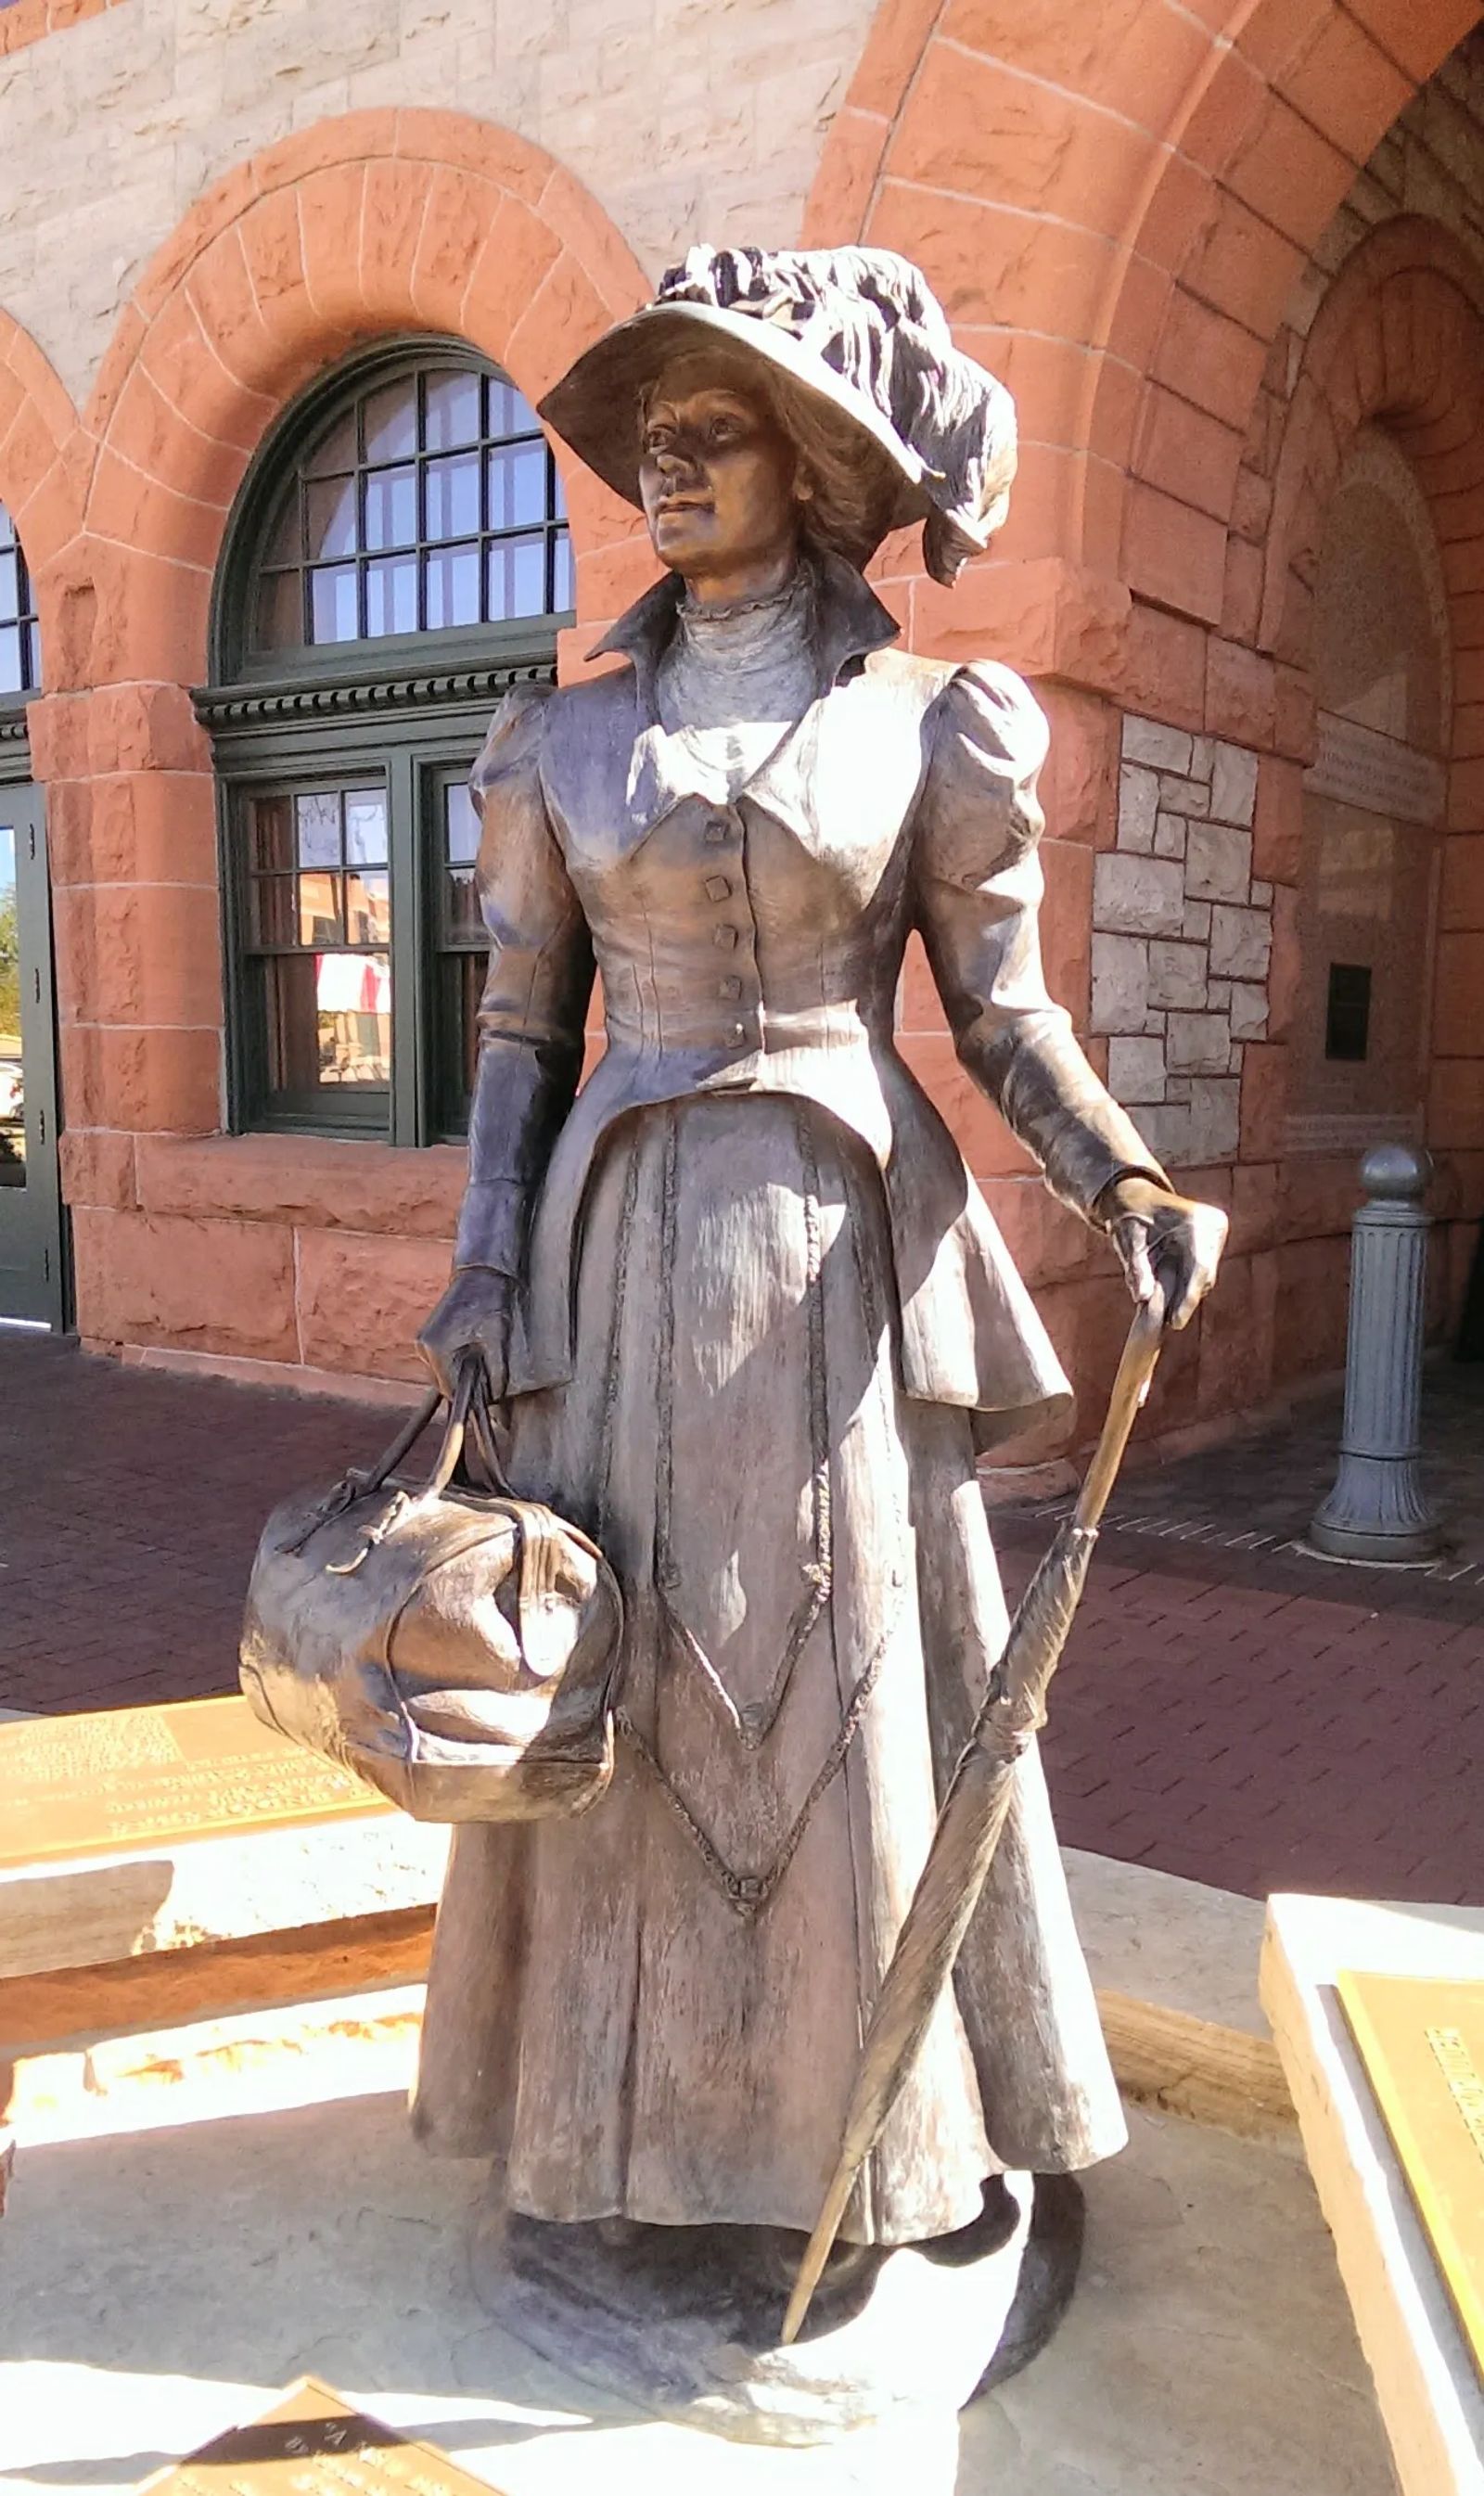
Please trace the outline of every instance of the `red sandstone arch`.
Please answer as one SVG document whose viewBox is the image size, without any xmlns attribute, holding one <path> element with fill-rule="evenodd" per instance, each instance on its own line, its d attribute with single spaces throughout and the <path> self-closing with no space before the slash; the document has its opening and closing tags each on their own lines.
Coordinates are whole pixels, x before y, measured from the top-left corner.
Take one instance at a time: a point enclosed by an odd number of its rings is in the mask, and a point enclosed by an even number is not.
<svg viewBox="0 0 1484 2496">
<path fill-rule="evenodd" d="M 97 449 L 83 517 L 93 560 L 112 575 L 108 601 L 122 638 L 106 652 L 78 653 L 75 682 L 122 677 L 192 683 L 204 672 L 210 584 L 230 509 L 253 451 L 285 404 L 320 370 L 358 343 L 408 329 L 457 335 L 489 356 L 535 400 L 582 346 L 644 296 L 644 274 L 614 227 L 576 179 L 539 147 L 498 127 L 446 110 L 362 112 L 320 123 L 237 167 L 201 200 L 150 264 L 106 355 L 84 420 Z M 581 608 L 607 617 L 632 552 L 633 516 L 569 463 L 558 444 L 571 502 Z"/>
<path fill-rule="evenodd" d="M 9 314 L 0 309 L 0 498 L 15 522 L 39 602 L 44 668 L 50 682 L 52 655 L 59 641 L 58 562 L 79 532 L 88 470 L 87 449 L 70 394 L 41 348 Z"/>
<path fill-rule="evenodd" d="M 912 252 L 938 286 L 962 338 L 997 364 L 1022 400 L 1023 482 L 1002 552 L 1022 558 L 1054 555 L 1122 577 L 1129 588 L 1213 624 L 1221 616 L 1225 538 L 1245 425 L 1269 341 L 1305 257 L 1374 147 L 1414 92 L 1481 16 L 1472 0 L 1110 0 L 1098 10 L 1067 10 L 1061 0 L 884 0 L 824 152 L 805 221 L 810 241 L 858 237 Z"/>
</svg>

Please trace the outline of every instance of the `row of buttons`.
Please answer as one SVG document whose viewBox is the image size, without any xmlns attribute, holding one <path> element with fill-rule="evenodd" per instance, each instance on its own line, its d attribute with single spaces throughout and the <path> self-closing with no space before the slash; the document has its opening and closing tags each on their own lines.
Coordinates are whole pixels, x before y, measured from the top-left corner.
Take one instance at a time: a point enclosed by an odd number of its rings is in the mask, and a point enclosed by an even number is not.
<svg viewBox="0 0 1484 2496">
<path fill-rule="evenodd" d="M 703 888 L 706 898 L 718 906 L 732 897 L 733 886 L 730 877 L 718 873 L 705 876 Z M 704 837 L 707 845 L 716 848 L 727 844 L 736 827 L 727 817 L 711 817 L 704 827 Z M 740 941 L 741 929 L 728 922 L 721 922 L 713 929 L 713 941 L 719 951 L 733 952 Z M 718 984 L 718 995 L 723 1001 L 734 1003 L 742 998 L 743 983 L 736 975 L 722 978 Z M 746 1039 L 746 1025 L 739 1021 L 732 1026 L 732 1039 L 740 1042 Z"/>
</svg>

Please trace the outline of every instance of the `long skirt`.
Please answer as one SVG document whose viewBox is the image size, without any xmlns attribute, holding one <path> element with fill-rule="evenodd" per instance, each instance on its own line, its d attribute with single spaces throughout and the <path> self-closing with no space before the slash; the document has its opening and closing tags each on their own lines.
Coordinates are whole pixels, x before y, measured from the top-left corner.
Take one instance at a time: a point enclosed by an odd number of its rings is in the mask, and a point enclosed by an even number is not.
<svg viewBox="0 0 1484 2496">
<path fill-rule="evenodd" d="M 620 1578 L 627 1609 L 615 1777 L 603 1800 L 578 1820 L 459 1829 L 437 1930 L 414 2122 L 433 2149 L 499 2159 L 509 2204 L 538 2217 L 812 2227 L 835 2158 L 863 2032 L 931 1838 L 939 1796 L 1003 1644 L 1006 1619 L 965 1412 L 908 1399 L 898 1384 L 893 1271 L 880 1180 L 866 1150 L 822 1110 L 781 1097 L 720 1095 L 641 1110 L 615 1128 L 591 1180 L 578 1258 L 572 1380 L 510 1405 L 512 1480 L 596 1534 Z M 949 2232 L 977 2213 L 984 2177 L 1002 2168 L 1073 2168 L 1120 2146 L 1122 2120 L 1034 1753 L 954 1979 L 846 2218 L 846 2236 L 891 2244 Z"/>
</svg>

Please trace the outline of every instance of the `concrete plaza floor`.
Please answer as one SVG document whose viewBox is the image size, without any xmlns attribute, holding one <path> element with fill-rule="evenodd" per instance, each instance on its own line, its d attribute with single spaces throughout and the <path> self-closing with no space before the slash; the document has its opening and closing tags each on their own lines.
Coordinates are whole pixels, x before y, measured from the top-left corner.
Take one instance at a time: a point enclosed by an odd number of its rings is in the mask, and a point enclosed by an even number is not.
<svg viewBox="0 0 1484 2496">
<path fill-rule="evenodd" d="M 1484 1905 L 1484 1364 L 1431 1372 L 1423 1432 L 1453 1551 L 1432 1572 L 1339 1568 L 1293 1547 L 1333 1472 L 1339 1404 L 1312 1403 L 1282 1429 L 1180 1462 L 1139 1468 L 1124 1478 L 1054 1693 L 1044 1752 L 1065 1842 L 1251 1895 L 1295 1888 Z M 392 1426 L 385 1411 L 89 1358 L 68 1343 L 0 1331 L 0 1709 L 63 1712 L 198 1696 L 232 1688 L 243 1583 L 263 1513 L 283 1492 L 375 1454 Z M 1053 1511 L 1000 1508 L 993 1520 L 1009 1585 L 1018 1590 L 1053 1531 Z"/>
<path fill-rule="evenodd" d="M 431 2441 L 510 2496 L 566 2496 L 576 2489 L 683 2496 L 700 2483 L 719 2496 L 1387 2496 L 1393 2484 L 1384 2441 L 1327 2236 L 1297 2148 L 1243 2141 L 1177 2120 L 1134 2113 L 1129 2150 L 1089 2178 L 1089 2239 L 1082 2285 L 1053 2346 L 1000 2394 L 963 2414 L 802 2452 L 745 2447 L 637 2418 L 529 2355 L 483 2317 L 467 2287 L 466 2245 L 481 2169 L 422 2159 L 410 2142 L 401 2099 L 384 2094 L 22 2146 L 0 2232 L 0 2486 L 19 2496 L 89 2496 L 123 2488 L 228 2426 L 259 2415 L 296 2374 L 316 2373 L 372 2413 Z"/>
</svg>

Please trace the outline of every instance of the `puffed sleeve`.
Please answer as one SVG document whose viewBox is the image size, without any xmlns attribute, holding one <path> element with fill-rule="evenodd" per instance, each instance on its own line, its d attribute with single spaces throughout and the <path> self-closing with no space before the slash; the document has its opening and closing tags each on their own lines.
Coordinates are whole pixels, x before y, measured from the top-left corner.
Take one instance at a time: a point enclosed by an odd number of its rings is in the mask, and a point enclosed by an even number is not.
<svg viewBox="0 0 1484 2496">
<path fill-rule="evenodd" d="M 961 1061 L 1038 1163 L 1053 1193 L 1089 1218 L 1099 1192 L 1118 1176 L 1137 1172 L 1169 1184 L 1127 1114 L 1107 1092 L 1075 1039 L 1068 1014 L 1046 994 L 1039 944 L 1038 911 L 1044 886 L 1037 847 L 1044 824 L 1036 789 L 1048 745 L 1047 722 L 1024 684 L 1008 671 L 987 663 L 959 671 L 936 703 L 932 742 L 914 833 L 916 918 Z"/>
<path fill-rule="evenodd" d="M 469 1180 L 457 1230 L 454 1265 L 490 1267 L 513 1277 L 520 1272 L 529 1206 L 556 1134 L 572 1106 L 581 1067 L 584 1020 L 595 976 L 590 937 L 546 812 L 541 774 L 546 689 L 514 690 L 500 705 L 470 783 L 482 827 L 476 880 L 490 945 L 489 967 L 479 1012 L 479 1056 L 469 1130 Z"/>
</svg>

